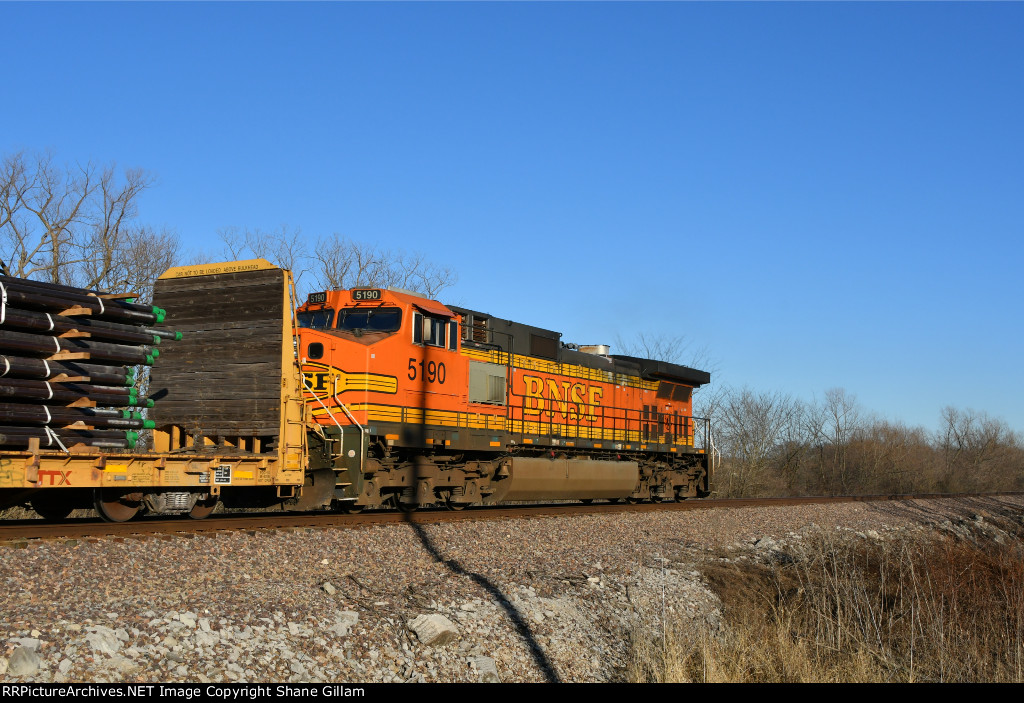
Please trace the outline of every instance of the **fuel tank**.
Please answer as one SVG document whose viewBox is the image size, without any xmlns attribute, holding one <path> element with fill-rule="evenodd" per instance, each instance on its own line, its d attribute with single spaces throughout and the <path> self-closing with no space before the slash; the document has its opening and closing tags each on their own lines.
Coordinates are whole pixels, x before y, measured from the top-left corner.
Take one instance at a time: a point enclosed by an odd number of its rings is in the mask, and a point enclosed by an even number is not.
<svg viewBox="0 0 1024 703">
<path fill-rule="evenodd" d="M 638 466 L 637 462 L 567 458 L 513 457 L 511 461 L 509 478 L 505 481 L 505 492 L 494 498 L 503 501 L 525 501 L 593 498 L 598 499 L 623 498 L 633 493 L 638 481 Z"/>
</svg>

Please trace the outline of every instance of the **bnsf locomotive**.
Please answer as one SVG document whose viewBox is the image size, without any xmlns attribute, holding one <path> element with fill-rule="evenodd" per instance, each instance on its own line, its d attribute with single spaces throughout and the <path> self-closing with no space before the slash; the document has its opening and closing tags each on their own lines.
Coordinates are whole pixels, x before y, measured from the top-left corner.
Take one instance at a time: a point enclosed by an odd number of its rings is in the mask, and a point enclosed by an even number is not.
<svg viewBox="0 0 1024 703">
<path fill-rule="evenodd" d="M 312 293 L 298 311 L 298 349 L 307 404 L 315 430 L 310 437 L 311 464 L 321 465 L 325 482 L 336 478 L 335 496 L 341 505 L 352 509 L 389 504 L 398 507 L 441 502 L 455 510 L 475 502 L 523 501 L 561 499 L 659 500 L 706 496 L 709 492 L 708 420 L 693 418 L 692 391 L 711 379 L 707 372 L 660 361 L 608 354 L 608 347 L 562 344 L 559 333 L 436 302 L 405 291 L 368 288 Z"/>
<path fill-rule="evenodd" d="M 133 390 L 111 388 L 107 364 L 126 349 L 99 340 L 126 332 L 88 318 L 114 305 L 107 294 L 36 291 L 40 284 L 18 284 L 26 290 L 0 299 L 0 327 L 27 325 L 40 318 L 61 335 L 27 347 L 23 332 L 5 333 L 0 341 L 21 355 L 6 360 L 8 416 L 19 422 L 0 439 L 0 506 L 27 503 L 45 517 L 61 518 L 77 507 L 94 507 L 106 520 L 123 521 L 145 512 L 207 517 L 220 502 L 230 507 L 282 506 L 293 510 L 444 504 L 455 510 L 474 503 L 547 500 L 658 500 L 705 496 L 710 492 L 709 421 L 693 417 L 691 393 L 710 380 L 709 373 L 665 362 L 608 354 L 607 347 L 563 344 L 559 333 L 432 301 L 405 291 L 370 288 L 313 293 L 298 307 L 291 273 L 260 259 L 170 269 L 154 285 L 154 310 L 167 311 L 167 329 L 146 329 L 146 335 L 173 340 L 137 363 L 154 364 L 144 399 Z M 109 442 L 111 422 L 153 429 L 144 448 Z M 120 419 L 104 408 L 115 391 L 120 405 L 151 407 L 148 419 Z M 23 313 L 17 306 L 44 309 L 44 314 Z"/>
</svg>

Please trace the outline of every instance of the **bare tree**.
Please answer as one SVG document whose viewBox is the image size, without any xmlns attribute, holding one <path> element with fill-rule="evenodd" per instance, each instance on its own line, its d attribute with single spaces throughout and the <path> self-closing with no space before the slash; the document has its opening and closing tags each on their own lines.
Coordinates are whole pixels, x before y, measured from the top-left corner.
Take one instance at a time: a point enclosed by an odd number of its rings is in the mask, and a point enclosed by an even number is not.
<svg viewBox="0 0 1024 703">
<path fill-rule="evenodd" d="M 943 425 L 935 440 L 942 458 L 941 489 L 948 491 L 977 490 L 981 488 L 1015 488 L 1024 482 L 1024 467 L 1021 438 L 1003 421 L 994 419 L 983 413 L 946 407 L 942 412 Z"/>
<path fill-rule="evenodd" d="M 291 271 L 295 278 L 296 286 L 300 286 L 304 274 L 308 271 L 310 260 L 308 249 L 300 228 L 283 224 L 272 230 L 241 228 L 236 226 L 224 227 L 217 230 L 217 234 L 222 243 L 222 256 L 232 259 L 263 258 Z"/>
<path fill-rule="evenodd" d="M 19 152 L 5 157 L 0 165 L 0 257 L 11 275 L 88 288 L 144 287 L 175 259 L 179 248 L 176 236 L 167 232 L 156 233 L 136 223 L 138 198 L 153 184 L 153 177 L 139 169 L 128 169 L 119 175 L 114 165 L 100 166 L 91 163 L 68 166 L 58 165 L 51 154 L 34 155 Z"/>
<path fill-rule="evenodd" d="M 344 289 L 363 286 L 374 287 L 393 287 L 405 289 L 436 299 L 442 291 L 454 285 L 458 277 L 452 268 L 438 265 L 428 260 L 421 253 L 387 249 L 365 243 L 356 242 L 342 235 L 336 233 L 318 241 L 314 255 L 315 265 L 315 278 L 320 288 L 333 289 Z"/>
<path fill-rule="evenodd" d="M 745 388 L 727 393 L 717 414 L 716 431 L 725 460 L 719 475 L 720 492 L 729 496 L 743 496 L 761 494 L 779 489 L 779 476 L 772 470 L 781 449 L 780 443 L 785 434 L 787 425 L 794 420 L 794 400 L 789 396 L 778 393 L 758 393 Z"/>
<path fill-rule="evenodd" d="M 152 301 L 153 286 L 157 278 L 168 269 L 181 263 L 181 243 L 177 234 L 166 230 L 154 230 L 147 226 L 140 226 L 127 233 L 110 254 L 102 269 L 86 266 L 86 271 L 96 288 L 115 291 L 129 291 L 138 293 L 141 301 Z"/>
<path fill-rule="evenodd" d="M 282 225 L 273 230 L 251 229 L 232 226 L 219 229 L 217 233 L 222 245 L 216 256 L 229 259 L 264 258 L 293 272 L 300 297 L 311 289 L 334 290 L 362 287 L 401 288 L 436 299 L 441 292 L 454 284 L 458 277 L 452 269 L 434 264 L 421 254 L 383 248 L 376 245 L 357 242 L 337 233 L 317 240 L 311 251 L 300 229 Z M 196 264 L 208 260 L 209 256 L 200 254 L 193 257 Z"/>
<path fill-rule="evenodd" d="M 617 333 L 615 339 L 615 347 L 618 352 L 625 355 L 668 362 L 708 370 L 714 370 L 707 347 L 693 348 L 693 342 L 684 335 L 673 335 L 669 333 L 655 333 L 641 332 L 630 340 Z"/>
</svg>

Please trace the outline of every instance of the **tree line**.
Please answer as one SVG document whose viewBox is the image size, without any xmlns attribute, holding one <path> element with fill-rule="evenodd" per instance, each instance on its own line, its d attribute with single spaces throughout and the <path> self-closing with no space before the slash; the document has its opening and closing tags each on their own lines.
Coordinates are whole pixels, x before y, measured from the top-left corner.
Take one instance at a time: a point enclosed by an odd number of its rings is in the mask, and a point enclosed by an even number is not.
<svg viewBox="0 0 1024 703">
<path fill-rule="evenodd" d="M 942 410 L 939 429 L 933 431 L 875 417 L 861 406 L 853 395 L 840 388 L 829 389 L 820 400 L 808 402 L 786 394 L 741 388 L 709 393 L 697 412 L 712 418 L 714 441 L 722 459 L 715 477 L 715 491 L 722 497 L 918 493 L 947 493 L 1024 490 L 1024 441 L 1006 422 L 976 411 L 947 407 Z"/>
</svg>

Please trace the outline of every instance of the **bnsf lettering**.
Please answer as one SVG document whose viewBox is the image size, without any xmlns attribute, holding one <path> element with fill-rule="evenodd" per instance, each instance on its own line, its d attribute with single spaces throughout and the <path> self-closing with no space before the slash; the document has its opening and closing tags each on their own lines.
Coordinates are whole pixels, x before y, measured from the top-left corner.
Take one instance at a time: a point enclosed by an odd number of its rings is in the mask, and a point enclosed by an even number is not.
<svg viewBox="0 0 1024 703">
<path fill-rule="evenodd" d="M 585 419 L 591 421 L 596 421 L 595 409 L 601 405 L 604 389 L 596 386 L 589 386 L 583 383 L 567 381 L 559 381 L 532 376 L 524 375 L 525 389 L 525 400 L 524 415 L 539 415 L 550 408 L 550 412 L 556 411 L 572 420 Z"/>
<path fill-rule="evenodd" d="M 330 390 L 331 386 L 331 374 L 324 372 L 303 372 L 308 389 L 315 393 Z"/>
</svg>

